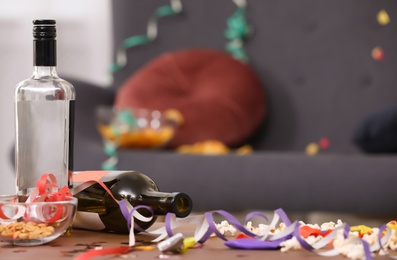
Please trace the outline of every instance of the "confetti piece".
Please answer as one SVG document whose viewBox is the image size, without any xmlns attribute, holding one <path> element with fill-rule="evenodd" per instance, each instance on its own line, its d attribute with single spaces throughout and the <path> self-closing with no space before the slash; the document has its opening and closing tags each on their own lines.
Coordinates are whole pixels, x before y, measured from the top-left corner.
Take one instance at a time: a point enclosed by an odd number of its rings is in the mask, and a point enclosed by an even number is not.
<svg viewBox="0 0 397 260">
<path fill-rule="evenodd" d="M 377 15 L 377 20 L 380 25 L 384 26 L 390 23 L 390 18 L 386 10 L 383 9 L 379 11 Z"/>
<path fill-rule="evenodd" d="M 235 237 L 237 238 L 236 239 L 248 238 L 252 238 L 251 237 L 243 233 L 241 233 Z"/>
<path fill-rule="evenodd" d="M 183 248 L 182 252 L 185 252 L 189 249 L 194 247 L 196 243 L 196 239 L 195 241 L 194 237 L 188 237 L 183 240 L 183 244 L 184 248 Z"/>
<path fill-rule="evenodd" d="M 371 54 L 374 60 L 375 60 L 379 61 L 384 59 L 384 50 L 380 47 L 379 46 L 375 47 L 372 51 Z"/>
<path fill-rule="evenodd" d="M 116 254 L 121 254 L 129 250 L 129 247 L 122 247 L 118 248 L 110 248 L 100 249 L 98 250 L 92 249 L 81 254 L 77 256 L 74 260 L 87 260 L 95 258 L 93 257 L 102 256 Z"/>
<path fill-rule="evenodd" d="M 151 245 L 146 245 L 148 246 L 141 245 L 143 246 L 135 246 L 136 251 L 137 250 L 144 251 L 151 251 L 155 249 L 155 246 Z"/>
<path fill-rule="evenodd" d="M 177 233 L 177 234 L 159 243 L 157 246 L 160 251 L 165 252 L 179 253 L 183 250 L 184 246 L 184 241 L 183 234 L 181 233 Z"/>
<path fill-rule="evenodd" d="M 366 234 L 372 233 L 372 228 L 369 227 L 364 225 L 359 225 L 357 226 L 352 226 L 350 229 L 351 232 L 358 232 L 361 238 L 364 234 Z"/>
<path fill-rule="evenodd" d="M 388 222 L 387 225 L 388 227 L 395 230 L 395 231 L 397 235 L 397 222 L 393 220 L 393 221 Z"/>
<path fill-rule="evenodd" d="M 317 154 L 319 150 L 319 147 L 317 143 L 312 142 L 307 145 L 305 150 L 307 155 L 309 156 L 313 156 Z"/>
<path fill-rule="evenodd" d="M 326 137 L 324 137 L 319 140 L 319 145 L 320 149 L 324 150 L 329 148 L 330 144 L 330 140 Z"/>
</svg>

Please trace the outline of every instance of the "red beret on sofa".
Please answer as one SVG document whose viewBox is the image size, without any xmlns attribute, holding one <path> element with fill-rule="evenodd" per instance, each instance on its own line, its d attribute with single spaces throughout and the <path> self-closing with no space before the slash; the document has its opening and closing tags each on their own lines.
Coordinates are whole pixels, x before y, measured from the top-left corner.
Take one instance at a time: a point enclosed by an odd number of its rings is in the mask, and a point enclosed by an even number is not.
<svg viewBox="0 0 397 260">
<path fill-rule="evenodd" d="M 127 79 L 119 89 L 116 95 L 115 106 L 121 108 L 140 108 L 157 109 L 162 111 L 173 108 L 179 110 L 184 118 L 184 123 L 177 130 L 175 136 L 171 142 L 169 147 L 177 147 L 181 145 L 210 140 L 218 140 L 230 146 L 240 145 L 248 139 L 255 131 L 266 115 L 266 107 L 264 87 L 258 77 L 250 66 L 233 59 L 227 52 L 209 49 L 188 49 L 163 54 L 148 63 Z"/>
</svg>

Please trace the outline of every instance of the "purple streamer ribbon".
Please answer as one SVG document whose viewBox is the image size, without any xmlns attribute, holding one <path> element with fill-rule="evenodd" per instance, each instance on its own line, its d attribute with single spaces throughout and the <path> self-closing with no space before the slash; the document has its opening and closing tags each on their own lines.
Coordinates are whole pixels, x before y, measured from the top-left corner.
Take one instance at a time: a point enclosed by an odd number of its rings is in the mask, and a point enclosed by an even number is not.
<svg viewBox="0 0 397 260">
<path fill-rule="evenodd" d="M 151 214 L 153 218 L 154 214 L 153 209 L 147 206 L 142 205 L 134 207 L 133 207 L 131 211 L 128 211 L 127 200 L 124 199 L 120 201 L 120 209 L 123 215 L 127 222 L 128 228 L 129 229 L 131 229 L 132 223 L 134 228 L 134 229 L 140 232 L 146 231 L 143 229 L 137 224 L 136 224 L 134 220 L 133 222 L 134 214 L 135 213 L 139 212 L 137 210 L 142 208 L 147 209 Z M 144 217 L 141 214 L 142 218 L 138 220 L 144 221 L 146 219 L 151 219 L 151 217 L 148 218 Z"/>
<path fill-rule="evenodd" d="M 300 235 L 300 230 L 301 224 L 296 221 L 292 223 L 283 210 L 279 209 L 275 210 L 273 218 L 264 234 L 258 235 L 245 228 L 233 215 L 226 211 L 222 210 L 209 211 L 199 216 L 190 216 L 183 219 L 177 219 L 174 213 L 165 214 L 165 226 L 153 231 L 145 231 L 134 222 L 134 216 L 141 221 L 150 221 L 153 216 L 153 210 L 147 206 L 141 206 L 133 207 L 125 200 L 121 200 L 120 205 L 121 211 L 128 224 L 130 231 L 130 245 L 134 245 L 135 241 L 132 227 L 136 230 L 152 235 L 159 236 L 152 242 L 157 242 L 174 235 L 173 229 L 185 224 L 196 224 L 195 237 L 196 242 L 204 244 L 213 234 L 225 241 L 224 244 L 230 248 L 247 249 L 275 249 L 280 248 L 281 243 L 293 237 L 295 237 L 304 250 L 323 256 L 335 256 L 341 253 L 337 247 L 329 250 L 319 250 L 324 248 L 336 238 L 338 232 L 343 231 L 343 238 L 351 240 L 352 244 L 358 242 L 362 244 L 365 258 L 367 260 L 373 259 L 371 253 L 380 250 L 386 250 L 384 246 L 387 244 L 392 233 L 390 228 L 385 225 L 380 226 L 377 244 L 370 247 L 368 243 L 362 239 L 358 238 L 349 238 L 350 226 L 346 224 L 335 229 L 320 240 L 311 245 Z M 217 229 L 214 219 L 215 214 L 220 215 L 238 230 L 249 237 L 240 239 L 229 240 Z M 264 214 L 260 212 L 250 212 L 244 219 L 245 223 L 254 218 L 262 218 L 266 224 L 270 219 Z M 270 230 L 274 229 L 281 220 L 287 227 L 278 233 L 270 234 Z M 152 216 L 148 218 L 139 214 L 137 210 L 143 207 L 151 212 Z M 397 259 L 397 256 L 387 255 L 393 259 Z"/>
</svg>

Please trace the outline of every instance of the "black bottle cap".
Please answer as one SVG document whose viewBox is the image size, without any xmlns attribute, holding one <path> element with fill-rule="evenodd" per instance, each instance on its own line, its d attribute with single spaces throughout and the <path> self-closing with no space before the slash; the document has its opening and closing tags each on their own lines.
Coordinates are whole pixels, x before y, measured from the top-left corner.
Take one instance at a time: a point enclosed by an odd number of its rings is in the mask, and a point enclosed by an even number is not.
<svg viewBox="0 0 397 260">
<path fill-rule="evenodd" d="M 34 57 L 34 61 L 33 59 L 34 66 L 56 66 L 56 21 L 51 19 L 43 19 L 39 20 L 33 20 L 33 35 L 34 41 L 33 40 Z"/>
<path fill-rule="evenodd" d="M 44 39 L 42 40 L 49 39 L 55 39 L 56 35 L 56 29 L 55 24 L 56 26 L 56 21 L 51 19 L 42 19 L 40 20 L 34 20 L 33 23 L 33 35 L 34 39 Z"/>
</svg>

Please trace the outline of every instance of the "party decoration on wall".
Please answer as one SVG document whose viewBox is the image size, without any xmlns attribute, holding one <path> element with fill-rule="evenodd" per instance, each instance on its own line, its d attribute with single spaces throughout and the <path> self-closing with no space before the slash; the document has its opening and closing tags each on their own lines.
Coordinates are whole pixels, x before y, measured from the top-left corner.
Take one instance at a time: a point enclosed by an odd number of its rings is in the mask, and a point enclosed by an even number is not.
<svg viewBox="0 0 397 260">
<path fill-rule="evenodd" d="M 379 11 L 377 15 L 377 20 L 380 25 L 384 26 L 389 24 L 390 23 L 390 19 L 389 15 L 386 10 L 383 9 Z"/>
<path fill-rule="evenodd" d="M 378 12 L 376 16 L 377 21 L 380 26 L 385 26 L 389 24 L 390 22 L 390 17 L 387 11 L 383 9 L 379 11 Z M 376 61 L 380 61 L 384 59 L 385 57 L 385 52 L 383 48 L 379 46 L 377 46 L 372 49 L 371 54 L 372 58 Z"/>
<path fill-rule="evenodd" d="M 247 22 L 246 18 L 246 14 L 247 2 L 244 0 L 233 0 L 238 7 L 238 10 L 227 20 L 227 24 L 228 28 L 225 32 L 225 37 L 230 40 L 225 46 L 226 51 L 227 51 L 235 58 L 243 62 L 248 62 L 248 57 L 245 51 L 244 47 L 244 43 L 253 33 L 253 29 L 251 25 Z"/>
<path fill-rule="evenodd" d="M 330 145 L 330 141 L 329 138 L 325 137 L 323 137 L 317 142 L 311 142 L 306 146 L 305 151 L 306 155 L 311 156 L 317 155 L 320 151 L 320 150 L 324 150 L 328 149 Z"/>
<path fill-rule="evenodd" d="M 313 156 L 317 154 L 319 150 L 319 147 L 317 143 L 313 142 L 310 143 L 306 146 L 305 151 L 308 156 Z"/>
<path fill-rule="evenodd" d="M 170 5 L 162 6 L 156 9 L 154 13 L 150 18 L 147 25 L 147 30 L 145 35 L 136 35 L 125 39 L 117 49 L 116 54 L 116 62 L 110 65 L 109 69 L 111 73 L 117 72 L 118 71 L 126 66 L 128 61 L 127 56 L 127 50 L 134 47 L 148 44 L 156 40 L 158 35 L 158 25 L 160 18 L 180 14 L 183 10 L 181 0 L 170 0 Z M 246 63 L 248 61 L 248 57 L 244 49 L 244 43 L 253 33 L 252 26 L 249 25 L 246 19 L 246 12 L 247 4 L 246 0 L 232 0 L 237 5 L 238 9 L 227 21 L 227 28 L 224 35 L 230 41 L 225 45 L 225 49 L 235 58 Z"/>
<path fill-rule="evenodd" d="M 104 153 L 109 157 L 102 163 L 101 168 L 103 170 L 117 170 L 118 159 L 118 155 L 117 151 L 118 147 L 116 142 L 108 141 L 104 141 Z"/>
<path fill-rule="evenodd" d="M 329 148 L 330 144 L 330 142 L 329 138 L 325 137 L 322 137 L 319 141 L 319 145 L 320 149 L 324 150 Z"/>
<path fill-rule="evenodd" d="M 374 48 L 373 49 L 371 53 L 372 56 L 374 60 L 379 61 L 383 60 L 385 56 L 384 50 L 380 47 L 378 46 Z"/>
<path fill-rule="evenodd" d="M 158 33 L 158 25 L 160 18 L 180 14 L 182 11 L 182 4 L 180 0 L 170 0 L 170 5 L 162 6 L 156 9 L 154 13 L 150 18 L 147 25 L 147 30 L 145 35 L 136 35 L 125 39 L 117 49 L 116 54 L 116 62 L 112 64 L 109 69 L 113 73 L 125 67 L 128 61 L 127 58 L 127 50 L 131 48 L 139 46 L 148 44 L 152 42 L 157 39 Z"/>
</svg>

